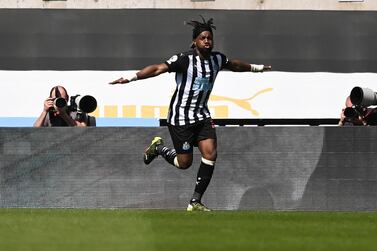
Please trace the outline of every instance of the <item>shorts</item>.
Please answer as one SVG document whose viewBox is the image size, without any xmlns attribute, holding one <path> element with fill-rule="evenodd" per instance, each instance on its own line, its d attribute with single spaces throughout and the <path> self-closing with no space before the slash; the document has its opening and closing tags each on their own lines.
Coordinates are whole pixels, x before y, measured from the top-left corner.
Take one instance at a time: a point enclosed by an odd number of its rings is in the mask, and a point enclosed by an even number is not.
<svg viewBox="0 0 377 251">
<path fill-rule="evenodd" d="M 209 118 L 202 121 L 198 122 L 194 124 L 179 126 L 168 125 L 169 130 L 173 143 L 175 149 L 178 154 L 189 153 L 193 153 L 193 146 L 197 147 L 199 141 L 207 139 L 216 139 L 216 133 L 215 126 L 211 118 Z"/>
</svg>

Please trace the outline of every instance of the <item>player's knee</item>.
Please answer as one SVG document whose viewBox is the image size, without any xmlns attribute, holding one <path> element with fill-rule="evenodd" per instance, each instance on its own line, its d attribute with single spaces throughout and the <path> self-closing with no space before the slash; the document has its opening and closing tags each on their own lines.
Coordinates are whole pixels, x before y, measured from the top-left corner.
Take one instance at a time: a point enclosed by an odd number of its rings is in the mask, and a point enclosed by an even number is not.
<svg viewBox="0 0 377 251">
<path fill-rule="evenodd" d="M 182 169 L 189 169 L 187 168 L 191 167 L 192 163 L 192 161 L 185 161 L 181 163 L 179 163 L 179 168 Z"/>
<path fill-rule="evenodd" d="M 177 168 L 182 169 L 188 169 L 192 164 L 192 159 L 182 159 L 184 160 L 176 158 L 175 157 L 174 163 Z"/>
<path fill-rule="evenodd" d="M 214 167 L 216 162 L 217 161 L 213 160 L 206 159 L 202 157 L 201 160 L 201 162 L 209 166 L 210 166 Z"/>
<path fill-rule="evenodd" d="M 216 161 L 217 157 L 217 151 L 213 151 L 209 153 L 207 153 L 202 155 L 202 158 L 207 159 L 205 160 Z"/>
</svg>

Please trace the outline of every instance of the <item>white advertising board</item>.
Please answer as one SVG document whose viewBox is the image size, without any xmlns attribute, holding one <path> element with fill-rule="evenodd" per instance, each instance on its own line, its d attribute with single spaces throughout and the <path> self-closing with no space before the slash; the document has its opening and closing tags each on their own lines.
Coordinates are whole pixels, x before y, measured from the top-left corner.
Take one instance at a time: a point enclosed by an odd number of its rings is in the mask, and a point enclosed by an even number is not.
<svg viewBox="0 0 377 251">
<path fill-rule="evenodd" d="M 219 73 L 209 102 L 209 104 L 213 118 L 277 118 L 283 119 L 298 118 L 338 118 L 345 101 L 352 88 L 356 86 L 366 87 L 377 91 L 377 73 L 326 73 L 322 72 L 308 73 L 275 72 L 255 73 L 239 73 L 224 71 Z M 97 100 L 99 108 L 92 114 L 99 118 L 166 118 L 168 106 L 175 87 L 174 74 L 163 74 L 157 77 L 138 81 L 123 85 L 108 85 L 111 81 L 134 72 L 118 71 L 0 71 L 0 118 L 19 117 L 37 118 L 43 108 L 43 101 L 48 97 L 50 89 L 57 84 L 66 87 L 70 95 L 93 95 Z"/>
</svg>

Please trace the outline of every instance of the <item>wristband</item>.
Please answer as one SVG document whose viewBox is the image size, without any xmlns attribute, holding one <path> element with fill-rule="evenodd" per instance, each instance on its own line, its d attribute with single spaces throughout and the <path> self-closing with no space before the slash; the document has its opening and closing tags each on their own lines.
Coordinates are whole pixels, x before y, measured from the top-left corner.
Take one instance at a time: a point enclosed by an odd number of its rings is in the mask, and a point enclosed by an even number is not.
<svg viewBox="0 0 377 251">
<path fill-rule="evenodd" d="M 250 64 L 251 68 L 251 71 L 254 72 L 263 72 L 264 67 L 263 63 L 262 65 L 253 64 Z"/>
<path fill-rule="evenodd" d="M 136 73 L 129 78 L 127 78 L 129 81 L 130 82 L 138 80 L 138 77 Z"/>
</svg>

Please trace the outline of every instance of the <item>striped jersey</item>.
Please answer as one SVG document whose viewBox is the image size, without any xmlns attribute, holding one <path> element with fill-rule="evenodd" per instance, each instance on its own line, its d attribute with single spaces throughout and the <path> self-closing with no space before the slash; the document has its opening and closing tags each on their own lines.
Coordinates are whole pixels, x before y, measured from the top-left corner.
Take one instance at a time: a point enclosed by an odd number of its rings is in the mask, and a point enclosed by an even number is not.
<svg viewBox="0 0 377 251">
<path fill-rule="evenodd" d="M 210 112 L 207 103 L 215 81 L 218 72 L 224 68 L 228 64 L 228 60 L 226 56 L 219 52 L 211 52 L 209 59 L 201 59 L 195 50 L 193 50 L 188 52 L 175 55 L 165 62 L 168 66 L 168 71 L 176 73 L 175 79 L 176 83 L 176 88 L 170 103 L 167 122 L 172 125 L 186 125 L 198 122 L 210 117 Z"/>
</svg>

